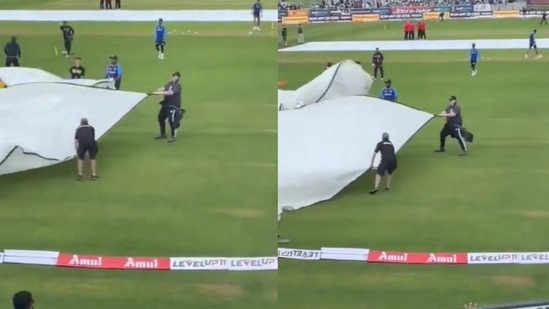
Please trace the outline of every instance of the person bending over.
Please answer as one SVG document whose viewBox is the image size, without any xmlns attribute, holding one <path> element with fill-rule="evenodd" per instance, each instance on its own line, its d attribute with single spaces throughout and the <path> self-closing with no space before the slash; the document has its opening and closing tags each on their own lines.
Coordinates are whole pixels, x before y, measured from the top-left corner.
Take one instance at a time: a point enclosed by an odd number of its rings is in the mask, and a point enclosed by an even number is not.
<svg viewBox="0 0 549 309">
<path fill-rule="evenodd" d="M 93 126 L 91 126 L 86 118 L 82 118 L 80 122 L 80 126 L 76 129 L 75 136 L 75 146 L 78 158 L 78 173 L 77 180 L 83 180 L 83 163 L 87 154 L 90 160 L 91 170 L 91 180 L 95 180 L 99 179 L 96 169 L 96 157 L 99 151 L 97 143 L 95 136 L 95 130 Z"/>
<path fill-rule="evenodd" d="M 374 189 L 370 191 L 370 194 L 374 194 L 378 192 L 380 183 L 383 176 L 387 176 L 386 186 L 385 190 L 389 190 L 391 185 L 392 175 L 397 168 L 397 161 L 396 152 L 393 144 L 390 140 L 388 133 L 382 133 L 382 139 L 377 145 L 374 151 L 371 162 L 371 166 L 373 167 L 376 156 L 379 152 L 381 155 L 381 160 L 379 165 L 377 169 L 377 173 L 375 177 Z"/>
</svg>

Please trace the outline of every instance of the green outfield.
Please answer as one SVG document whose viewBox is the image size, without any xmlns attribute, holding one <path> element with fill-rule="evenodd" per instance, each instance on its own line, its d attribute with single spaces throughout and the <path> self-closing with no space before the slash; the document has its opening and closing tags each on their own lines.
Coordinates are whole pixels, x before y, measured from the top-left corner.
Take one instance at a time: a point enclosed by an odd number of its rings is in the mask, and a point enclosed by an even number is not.
<svg viewBox="0 0 549 309">
<path fill-rule="evenodd" d="M 124 69 L 123 90 L 147 92 L 165 84 L 176 69 L 182 73 L 183 104 L 187 111 L 177 143 L 170 145 L 152 139 L 158 133 L 156 117 L 159 99 L 148 99 L 100 141 L 99 172 L 103 179 L 97 182 L 75 182 L 75 162 L 27 172 L 0 177 L 0 248 L 57 250 L 70 253 L 133 256 L 275 256 L 275 228 L 277 130 L 274 85 L 277 79 L 275 35 L 268 33 L 249 35 L 250 26 L 245 23 L 166 23 L 171 33 L 167 43 L 165 60 L 158 61 L 152 35 L 155 23 L 73 23 L 76 33 L 74 52 L 83 59 L 89 78 L 103 79 L 109 55 L 117 54 Z M 0 265 L 0 303 L 7 308 L 12 292 L 27 288 L 35 294 L 40 308 L 246 308 L 275 308 L 277 301 L 277 273 L 238 273 L 138 272 L 86 271 Z M 54 47 L 61 49 L 62 43 L 58 23 L 0 23 L 0 36 L 4 40 L 16 34 L 23 48 L 22 65 L 41 69 L 66 77 L 72 59 L 54 56 Z"/>
<path fill-rule="evenodd" d="M 122 8 L 136 10 L 207 10 L 230 9 L 250 9 L 254 1 L 238 0 L 234 1 L 226 0 L 209 0 L 205 1 L 193 0 L 121 0 Z M 3 10 L 13 9 L 24 10 L 37 10 L 41 9 L 52 10 L 71 10 L 98 9 L 100 0 L 27 0 L 23 1 L 17 0 L 0 0 L 0 8 Z M 264 9 L 273 9 L 277 6 L 274 1 L 264 1 L 263 5 Z M 112 2 L 114 6 L 114 0 Z"/>
<path fill-rule="evenodd" d="M 544 158 L 549 152 L 549 133 L 543 129 L 549 118 L 547 75 L 548 58 L 524 59 L 524 50 L 483 50 L 480 46 L 483 59 L 479 64 L 477 77 L 471 77 L 466 51 L 437 51 L 385 52 L 386 77 L 391 78 L 402 102 L 432 113 L 443 111 L 448 95 L 456 95 L 461 102 L 465 124 L 476 136 L 468 157 L 458 157 L 458 146 L 454 140 L 448 140 L 448 152 L 442 155 L 435 155 L 432 151 L 438 147 L 438 134 L 443 120 L 436 119 L 418 133 L 400 153 L 399 166 L 392 192 L 371 196 L 367 193 L 373 182 L 373 174 L 364 175 L 332 200 L 297 212 L 285 214 L 281 222 L 281 234 L 292 239 L 292 248 L 348 247 L 417 252 L 486 252 L 543 251 L 548 249 L 546 238 L 549 228 L 545 223 L 549 215 L 548 194 L 545 187 L 549 171 L 549 161 Z M 370 265 L 358 262 L 303 262 L 282 260 L 279 272 L 280 308 L 355 309 L 419 308 L 424 309 L 459 308 L 466 302 L 473 301 L 484 305 L 549 298 L 549 266 L 426 266 Z M 522 20 L 460 21 L 430 22 L 427 26 L 429 40 L 443 39 L 524 38 L 526 47 L 529 32 L 538 25 L 538 19 Z M 288 81 L 287 89 L 295 89 L 321 73 L 326 63 L 349 59 L 363 61 L 366 70 L 370 70 L 371 51 L 360 52 L 300 53 L 279 53 L 279 79 Z M 401 23 L 373 24 L 345 24 L 305 25 L 306 41 L 396 40 L 401 38 Z M 549 30 L 539 27 L 539 37 L 549 37 Z M 377 95 L 382 85 L 377 81 L 372 94 Z M 288 29 L 291 39 L 297 36 L 294 27 Z"/>
</svg>

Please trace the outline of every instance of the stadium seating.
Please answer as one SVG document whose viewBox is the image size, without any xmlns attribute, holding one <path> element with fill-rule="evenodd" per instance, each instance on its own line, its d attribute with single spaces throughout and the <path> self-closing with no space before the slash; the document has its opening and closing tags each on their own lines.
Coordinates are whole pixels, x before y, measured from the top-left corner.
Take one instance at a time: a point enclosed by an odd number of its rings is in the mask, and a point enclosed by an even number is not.
<svg viewBox="0 0 549 309">
<path fill-rule="evenodd" d="M 297 9 L 305 7 L 310 8 L 361 8 L 407 6 L 448 6 L 455 5 L 478 4 L 501 4 L 515 2 L 512 0 L 489 0 L 485 1 L 473 0 L 369 0 L 307 0 L 303 1 L 297 0 L 279 0 L 278 5 L 279 9 Z M 544 5 L 549 5 L 549 0 L 529 0 L 535 2 L 543 2 Z"/>
<path fill-rule="evenodd" d="M 549 10 L 549 0 L 528 0 L 527 3 L 527 9 L 534 10 Z"/>
</svg>

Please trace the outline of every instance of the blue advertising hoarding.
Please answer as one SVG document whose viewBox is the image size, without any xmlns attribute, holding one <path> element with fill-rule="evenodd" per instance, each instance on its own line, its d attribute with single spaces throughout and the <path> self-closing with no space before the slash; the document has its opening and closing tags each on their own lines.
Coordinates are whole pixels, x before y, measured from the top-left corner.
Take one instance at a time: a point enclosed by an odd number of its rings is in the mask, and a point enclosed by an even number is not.
<svg viewBox="0 0 549 309">
<path fill-rule="evenodd" d="M 452 12 L 449 14 L 450 18 L 466 18 L 484 16 L 493 16 L 493 12 Z"/>
<path fill-rule="evenodd" d="M 352 9 L 351 12 L 352 14 L 357 15 L 377 14 L 390 14 L 392 13 L 391 8 L 378 8 L 370 9 L 362 8 L 360 9 Z"/>
<path fill-rule="evenodd" d="M 382 20 L 392 20 L 411 19 L 422 19 L 423 17 L 423 13 L 403 13 L 401 14 L 379 14 L 379 19 Z"/>
<path fill-rule="evenodd" d="M 474 10 L 474 6 L 472 5 L 457 5 L 452 7 L 454 8 L 450 11 L 453 12 L 473 12 Z"/>
<path fill-rule="evenodd" d="M 451 7 L 449 6 L 437 6 L 432 8 L 432 12 L 451 12 Z"/>
<path fill-rule="evenodd" d="M 340 22 L 349 22 L 353 19 L 350 11 L 328 10 L 311 10 L 309 14 L 309 22 L 312 23 Z"/>
<path fill-rule="evenodd" d="M 309 15 L 310 17 L 317 16 L 330 16 L 330 10 L 320 9 L 313 9 L 309 10 Z"/>
</svg>

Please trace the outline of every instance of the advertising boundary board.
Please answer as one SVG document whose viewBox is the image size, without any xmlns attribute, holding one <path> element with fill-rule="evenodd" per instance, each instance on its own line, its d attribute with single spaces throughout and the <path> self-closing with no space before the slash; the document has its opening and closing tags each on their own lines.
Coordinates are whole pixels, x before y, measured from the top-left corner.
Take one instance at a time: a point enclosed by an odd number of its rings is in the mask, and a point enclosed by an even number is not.
<svg viewBox="0 0 549 309">
<path fill-rule="evenodd" d="M 346 12 L 334 10 L 323 10 L 317 9 L 308 11 L 306 10 L 300 10 L 299 17 L 293 16 L 287 11 L 280 11 L 278 19 L 283 25 L 287 25 L 313 23 L 344 23 L 348 22 L 361 23 L 367 23 L 383 21 L 428 20 L 439 20 L 439 13 L 443 13 L 445 19 L 483 19 L 488 18 L 492 19 L 513 18 L 537 18 L 541 15 L 542 11 L 527 11 L 523 13 L 519 11 L 496 11 L 486 10 L 490 5 L 477 5 L 476 7 L 472 6 L 455 6 L 453 10 L 450 10 L 445 7 L 432 7 L 428 8 L 424 7 L 400 8 L 396 11 L 389 8 L 373 9 L 352 9 Z"/>
<path fill-rule="evenodd" d="M 325 260 L 385 264 L 440 265 L 549 265 L 549 251 L 543 252 L 423 252 L 376 250 L 360 248 L 345 248 L 323 247 L 319 250 L 288 248 L 278 248 L 278 257 L 267 256 L 253 257 L 149 257 L 88 255 L 65 253 L 54 251 L 7 249 L 0 253 L 0 265 L 10 264 L 48 266 L 55 267 L 96 270 L 155 271 L 272 271 L 278 269 L 278 259 L 288 259 L 304 261 L 314 261 Z"/>
</svg>

